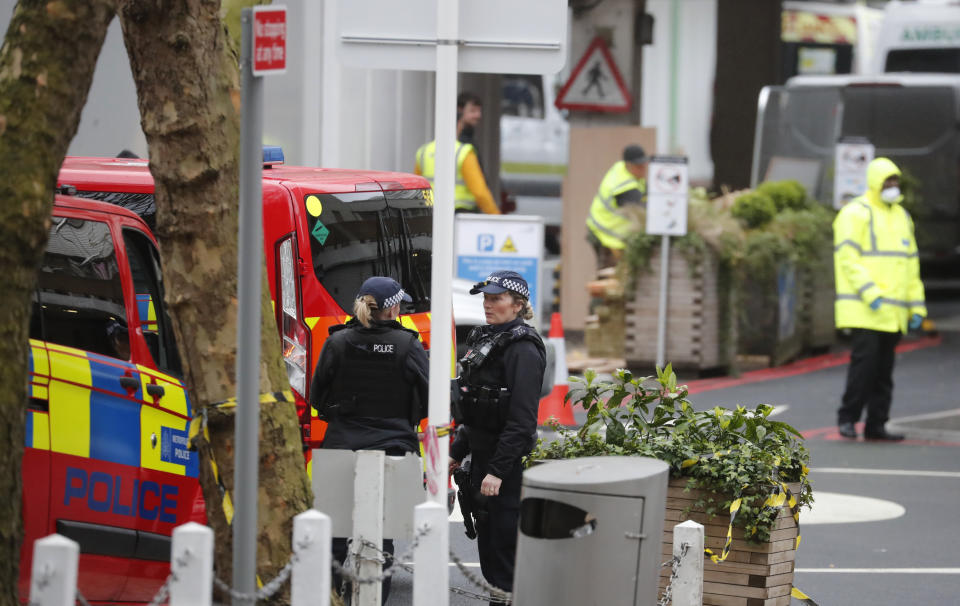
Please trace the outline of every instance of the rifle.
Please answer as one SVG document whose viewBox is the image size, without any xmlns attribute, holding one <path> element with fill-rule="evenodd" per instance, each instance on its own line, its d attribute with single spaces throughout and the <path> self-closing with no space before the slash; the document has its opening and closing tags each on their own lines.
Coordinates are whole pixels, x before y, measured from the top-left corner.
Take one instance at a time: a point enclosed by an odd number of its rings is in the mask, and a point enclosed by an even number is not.
<svg viewBox="0 0 960 606">
<path fill-rule="evenodd" d="M 474 513 L 477 509 L 474 497 L 474 491 L 469 479 L 470 471 L 470 461 L 464 463 L 453 472 L 453 478 L 458 487 L 457 494 L 457 498 L 463 519 L 466 536 L 470 539 L 475 539 L 477 535 L 473 517 Z"/>
</svg>

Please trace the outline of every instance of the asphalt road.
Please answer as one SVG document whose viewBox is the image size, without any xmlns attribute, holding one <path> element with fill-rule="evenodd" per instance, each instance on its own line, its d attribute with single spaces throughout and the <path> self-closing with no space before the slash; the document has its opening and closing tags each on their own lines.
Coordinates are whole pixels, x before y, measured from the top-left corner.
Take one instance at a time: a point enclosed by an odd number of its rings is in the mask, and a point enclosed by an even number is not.
<svg viewBox="0 0 960 606">
<path fill-rule="evenodd" d="M 890 428 L 906 432 L 909 438 L 900 444 L 844 440 L 836 432 L 836 408 L 845 382 L 846 364 L 790 376 L 769 372 L 770 378 L 696 393 L 689 398 L 697 408 L 768 403 L 776 406 L 776 419 L 792 424 L 806 436 L 811 455 L 811 480 L 816 501 L 812 510 L 803 510 L 800 518 L 802 541 L 796 558 L 795 585 L 822 605 L 960 604 L 960 552 L 955 545 L 960 536 L 960 523 L 955 512 L 960 502 L 960 302 L 931 303 L 931 316 L 942 326 L 938 341 L 922 341 L 921 348 L 898 354 L 895 372 L 895 394 Z M 451 548 L 479 575 L 475 543 L 465 539 L 460 522 L 453 521 L 450 528 Z M 389 605 L 411 604 L 412 578 L 404 572 L 396 577 Z M 450 582 L 453 587 L 476 589 L 451 565 Z M 451 605 L 478 604 L 477 599 L 451 594 Z M 834 353 L 843 351 L 842 344 L 834 348 Z"/>
</svg>

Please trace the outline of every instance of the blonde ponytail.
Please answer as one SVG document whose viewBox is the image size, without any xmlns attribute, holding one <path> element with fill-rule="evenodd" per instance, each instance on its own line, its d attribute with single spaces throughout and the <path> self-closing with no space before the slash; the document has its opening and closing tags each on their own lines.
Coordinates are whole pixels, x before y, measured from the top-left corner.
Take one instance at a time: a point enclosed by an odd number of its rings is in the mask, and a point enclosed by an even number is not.
<svg viewBox="0 0 960 606">
<path fill-rule="evenodd" d="M 522 303 L 523 307 L 519 312 L 517 317 L 527 320 L 534 318 L 534 312 L 529 300 L 518 294 L 511 292 L 511 295 L 515 303 Z"/>
<path fill-rule="evenodd" d="M 373 316 L 373 311 L 378 310 L 375 298 L 371 295 L 365 295 L 356 299 L 354 305 L 354 316 L 364 327 L 369 328 L 371 325 L 371 320 Z"/>
</svg>

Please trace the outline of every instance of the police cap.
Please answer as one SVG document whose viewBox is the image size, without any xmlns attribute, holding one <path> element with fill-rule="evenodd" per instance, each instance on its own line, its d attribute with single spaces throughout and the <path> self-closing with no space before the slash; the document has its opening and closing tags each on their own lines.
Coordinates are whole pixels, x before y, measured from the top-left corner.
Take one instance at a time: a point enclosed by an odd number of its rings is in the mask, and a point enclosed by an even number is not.
<svg viewBox="0 0 960 606">
<path fill-rule="evenodd" d="M 388 277 L 374 276 L 366 280 L 361 286 L 357 294 L 358 299 L 366 295 L 373 296 L 379 309 L 386 309 L 398 304 L 402 301 L 411 302 L 412 298 L 404 291 L 399 283 L 393 279 Z"/>
<path fill-rule="evenodd" d="M 483 281 L 477 283 L 469 290 L 470 294 L 477 294 L 481 292 L 492 294 L 498 294 L 506 291 L 510 291 L 523 297 L 529 299 L 530 293 L 528 285 L 526 281 L 519 273 L 509 270 L 501 270 L 493 272 Z"/>
</svg>

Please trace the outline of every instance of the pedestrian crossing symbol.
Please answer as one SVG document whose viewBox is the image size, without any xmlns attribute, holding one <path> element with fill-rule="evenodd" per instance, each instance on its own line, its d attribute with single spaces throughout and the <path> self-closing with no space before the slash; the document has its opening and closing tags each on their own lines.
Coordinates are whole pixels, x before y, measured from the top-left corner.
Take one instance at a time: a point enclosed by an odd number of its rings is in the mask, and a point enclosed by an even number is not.
<svg viewBox="0 0 960 606">
<path fill-rule="evenodd" d="M 632 97 L 604 40 L 598 37 L 593 40 L 572 72 L 568 80 L 559 93 L 555 103 L 557 109 L 619 113 L 630 111 L 632 103 Z"/>
<path fill-rule="evenodd" d="M 500 250 L 500 252 L 505 253 L 517 253 L 518 251 L 511 237 L 508 235 L 505 241 Z"/>
</svg>

